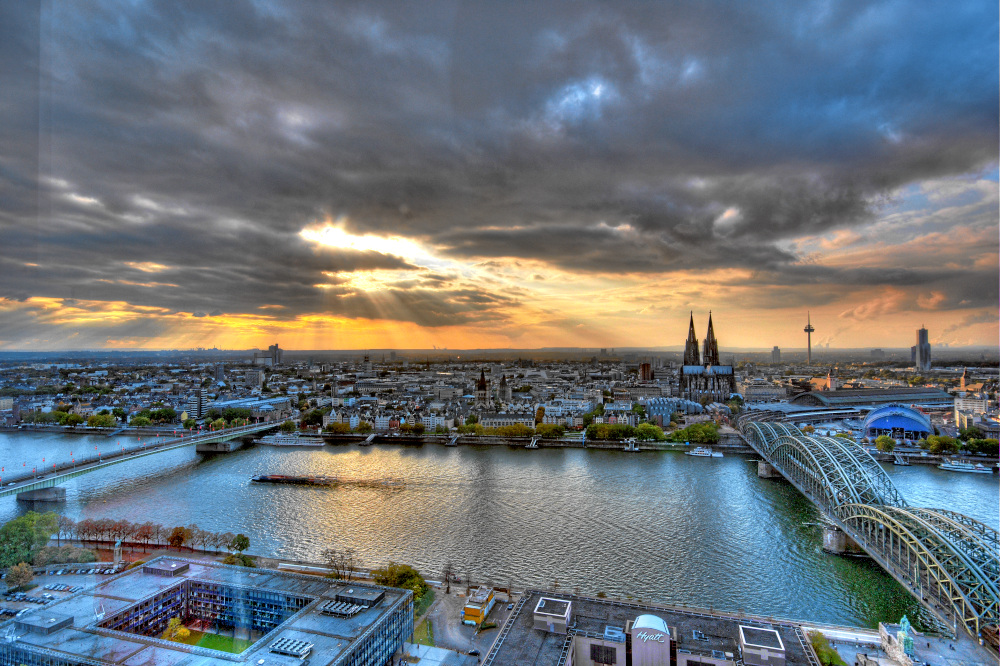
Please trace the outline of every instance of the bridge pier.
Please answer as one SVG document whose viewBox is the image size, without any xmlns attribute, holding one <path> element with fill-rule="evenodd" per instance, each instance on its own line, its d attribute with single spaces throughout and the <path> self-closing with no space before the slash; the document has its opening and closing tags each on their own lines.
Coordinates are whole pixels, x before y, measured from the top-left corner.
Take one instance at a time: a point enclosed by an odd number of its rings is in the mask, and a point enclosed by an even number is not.
<svg viewBox="0 0 1000 666">
<path fill-rule="evenodd" d="M 759 460 L 758 463 L 758 468 L 757 473 L 760 478 L 779 479 L 784 477 L 770 464 L 763 460 Z"/>
<path fill-rule="evenodd" d="M 17 494 L 16 498 L 20 501 L 33 502 L 54 502 L 65 501 L 66 493 L 65 487 L 55 486 L 54 487 L 44 488 L 21 492 Z"/>
<path fill-rule="evenodd" d="M 823 550 L 831 554 L 844 555 L 865 555 L 864 550 L 846 533 L 838 527 L 834 525 L 826 525 L 823 530 Z"/>
<path fill-rule="evenodd" d="M 196 445 L 196 453 L 226 453 L 234 451 L 242 447 L 244 443 L 242 439 L 233 439 L 228 441 L 205 443 L 200 443 Z"/>
</svg>

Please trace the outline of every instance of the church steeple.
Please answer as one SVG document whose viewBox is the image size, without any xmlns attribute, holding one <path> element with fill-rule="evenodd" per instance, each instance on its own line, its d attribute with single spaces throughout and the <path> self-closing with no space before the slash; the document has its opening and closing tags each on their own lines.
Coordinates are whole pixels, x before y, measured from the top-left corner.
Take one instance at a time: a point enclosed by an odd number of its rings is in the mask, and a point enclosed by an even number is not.
<svg viewBox="0 0 1000 666">
<path fill-rule="evenodd" d="M 711 313 L 710 310 L 708 324 L 708 330 L 704 345 L 703 361 L 704 365 L 721 365 L 719 354 L 718 344 L 715 336 Z"/>
<path fill-rule="evenodd" d="M 693 320 L 693 312 L 691 312 L 689 327 L 689 331 L 685 347 L 684 360 L 684 365 L 701 365 L 698 346 L 699 347 Z"/>
</svg>

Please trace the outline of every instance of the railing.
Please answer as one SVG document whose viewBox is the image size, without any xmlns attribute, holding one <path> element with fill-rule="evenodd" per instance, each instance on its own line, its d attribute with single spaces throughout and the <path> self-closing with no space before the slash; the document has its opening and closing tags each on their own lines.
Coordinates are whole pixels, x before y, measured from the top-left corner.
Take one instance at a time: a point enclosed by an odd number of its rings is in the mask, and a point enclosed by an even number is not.
<svg viewBox="0 0 1000 666">
<path fill-rule="evenodd" d="M 267 422 L 193 435 L 167 439 L 151 444 L 142 444 L 139 448 L 127 449 L 106 453 L 101 453 L 50 468 L 10 476 L 6 486 L 0 489 L 0 497 L 32 490 L 52 487 L 83 474 L 141 457 L 201 443 L 216 441 L 224 441 L 243 435 L 256 433 L 276 427 L 281 424 L 274 422 Z M 33 479 L 34 483 L 22 484 Z"/>
</svg>

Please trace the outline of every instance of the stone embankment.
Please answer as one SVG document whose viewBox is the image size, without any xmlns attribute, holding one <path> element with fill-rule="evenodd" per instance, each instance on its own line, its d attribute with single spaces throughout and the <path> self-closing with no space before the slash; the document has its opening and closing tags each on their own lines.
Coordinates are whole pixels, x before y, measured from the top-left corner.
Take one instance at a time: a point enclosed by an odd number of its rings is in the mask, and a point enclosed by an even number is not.
<svg viewBox="0 0 1000 666">
<path fill-rule="evenodd" d="M 623 441 L 601 440 L 583 440 L 578 437 L 552 439 L 536 438 L 537 448 L 586 448 L 616 450 L 623 450 L 627 444 Z M 456 445 L 489 446 L 507 446 L 517 448 L 523 448 L 530 444 L 534 438 L 528 437 L 509 437 L 462 435 L 456 440 Z M 448 444 L 454 436 L 438 435 L 386 435 L 378 434 L 372 444 L 392 444 L 416 446 L 427 444 Z M 753 453 L 752 449 L 736 434 L 721 434 L 719 442 L 710 446 L 714 449 L 733 452 Z M 639 451 L 683 451 L 691 449 L 696 444 L 648 441 L 641 441 L 636 443 Z M 355 434 L 347 435 L 322 434 L 323 438 L 327 444 L 347 444 L 364 442 L 366 438 Z"/>
</svg>

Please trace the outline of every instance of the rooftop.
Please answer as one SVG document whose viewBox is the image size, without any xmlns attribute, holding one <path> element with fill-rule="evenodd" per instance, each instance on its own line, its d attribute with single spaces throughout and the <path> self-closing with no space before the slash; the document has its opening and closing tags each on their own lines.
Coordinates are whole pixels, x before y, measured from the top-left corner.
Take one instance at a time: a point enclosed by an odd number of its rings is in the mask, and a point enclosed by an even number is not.
<svg viewBox="0 0 1000 666">
<path fill-rule="evenodd" d="M 1 648 L 26 647 L 30 650 L 48 649 L 80 663 L 97 664 L 121 663 L 130 665 L 163 666 L 185 663 L 212 666 L 237 663 L 277 665 L 302 665 L 296 656 L 291 656 L 292 647 L 312 646 L 311 664 L 332 664 L 377 622 L 400 604 L 412 603 L 412 593 L 406 590 L 354 583 L 348 587 L 342 583 L 307 575 L 231 566 L 205 561 L 172 557 L 155 559 L 143 567 L 129 570 L 45 607 L 16 618 L 26 630 L 28 622 L 51 627 L 51 618 L 72 618 L 72 623 L 48 634 L 29 632 L 19 636 L 15 644 L 4 644 Z M 198 583 L 216 589 L 232 588 L 268 591 L 301 598 L 306 602 L 239 654 L 168 642 L 158 638 L 102 627 L 138 603 L 179 586 Z M 350 588 L 352 598 L 362 598 L 375 604 L 346 617 L 337 617 L 323 613 L 323 606 L 336 598 Z M 5 632 L 15 620 L 0 624 L 0 632 Z M 283 652 L 272 649 L 275 644 L 287 648 Z M 168 576 L 153 571 L 174 572 Z"/>
<path fill-rule="evenodd" d="M 738 654 L 740 626 L 776 631 L 784 645 L 787 666 L 805 665 L 809 663 L 802 643 L 805 639 L 799 628 L 789 623 L 767 621 L 763 618 L 713 613 L 706 611 L 559 594 L 555 600 L 550 592 L 529 591 L 508 618 L 503 631 L 507 631 L 505 638 L 496 643 L 484 663 L 490 666 L 558 666 L 567 636 L 534 629 L 533 610 L 544 596 L 547 606 L 554 601 L 573 604 L 570 634 L 581 633 L 603 638 L 607 627 L 624 627 L 643 615 L 652 615 L 662 619 L 676 633 L 679 649 L 698 654 L 710 654 L 714 651 Z"/>
</svg>

